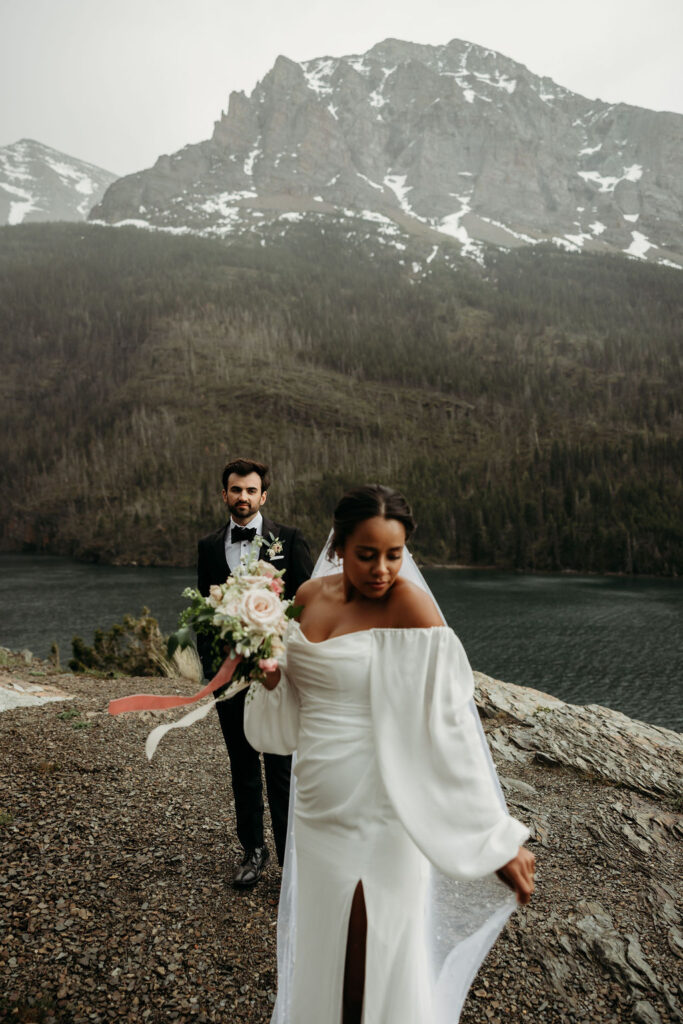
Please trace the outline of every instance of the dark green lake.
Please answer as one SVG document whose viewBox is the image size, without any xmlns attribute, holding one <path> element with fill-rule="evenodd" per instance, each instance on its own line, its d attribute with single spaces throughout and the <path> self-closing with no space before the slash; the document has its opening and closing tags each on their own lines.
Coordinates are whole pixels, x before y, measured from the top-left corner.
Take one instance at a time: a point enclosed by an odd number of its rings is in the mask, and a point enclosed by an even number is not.
<svg viewBox="0 0 683 1024">
<path fill-rule="evenodd" d="M 683 731 L 683 580 L 668 580 L 589 576 L 526 576 L 497 572 L 430 570 L 425 573 L 447 619 L 462 640 L 474 668 L 506 681 L 536 688 L 574 703 L 599 703 L 623 712 L 631 717 Z M 16 649 L 28 648 L 39 657 L 47 657 L 52 641 L 59 643 L 63 663 L 69 659 L 71 637 L 78 633 L 91 643 L 94 628 L 110 626 L 128 612 L 139 614 L 143 606 L 149 607 L 165 632 L 174 628 L 184 601 L 181 590 L 195 582 L 192 570 L 88 565 L 50 556 L 0 555 L 0 645 Z"/>
</svg>

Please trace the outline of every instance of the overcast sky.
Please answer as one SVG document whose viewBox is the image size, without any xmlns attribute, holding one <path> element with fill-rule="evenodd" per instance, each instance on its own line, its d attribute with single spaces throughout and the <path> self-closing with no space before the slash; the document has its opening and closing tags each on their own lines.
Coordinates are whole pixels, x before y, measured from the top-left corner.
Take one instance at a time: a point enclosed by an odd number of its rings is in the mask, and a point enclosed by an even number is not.
<svg viewBox="0 0 683 1024">
<path fill-rule="evenodd" d="M 231 90 L 251 91 L 281 53 L 295 60 L 363 52 L 387 37 L 439 45 L 458 37 L 499 51 L 538 73 L 588 97 L 683 113 L 683 0 L 335 0 L 0 0 L 0 147 L 27 136 L 121 175 L 150 166 L 160 154 L 209 137 Z"/>
</svg>

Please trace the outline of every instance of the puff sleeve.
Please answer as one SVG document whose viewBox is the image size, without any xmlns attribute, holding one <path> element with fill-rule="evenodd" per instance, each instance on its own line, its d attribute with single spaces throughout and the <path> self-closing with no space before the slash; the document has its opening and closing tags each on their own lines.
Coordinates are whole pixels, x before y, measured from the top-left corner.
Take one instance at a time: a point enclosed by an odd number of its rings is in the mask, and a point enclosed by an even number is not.
<svg viewBox="0 0 683 1024">
<path fill-rule="evenodd" d="M 260 683 L 252 683 L 246 696 L 244 714 L 244 732 L 249 743 L 258 751 L 277 754 L 291 754 L 297 749 L 299 730 L 299 705 L 296 692 L 287 675 L 285 667 L 280 665 L 281 677 L 276 687 L 270 691 Z"/>
<path fill-rule="evenodd" d="M 413 841 L 436 867 L 451 877 L 464 880 L 479 878 L 496 870 L 512 859 L 530 834 L 526 827 L 508 814 L 495 778 L 494 766 L 479 722 L 473 699 L 473 675 L 464 650 L 451 628 L 438 627 L 431 629 L 379 630 L 374 632 L 371 677 L 371 701 L 374 737 L 381 774 L 394 809 Z"/>
</svg>

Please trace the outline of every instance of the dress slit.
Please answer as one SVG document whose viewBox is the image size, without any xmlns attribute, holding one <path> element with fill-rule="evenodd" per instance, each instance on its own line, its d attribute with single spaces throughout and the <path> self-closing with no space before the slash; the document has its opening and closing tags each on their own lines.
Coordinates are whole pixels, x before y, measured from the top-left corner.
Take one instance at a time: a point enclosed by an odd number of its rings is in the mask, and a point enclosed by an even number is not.
<svg viewBox="0 0 683 1024">
<path fill-rule="evenodd" d="M 342 993 L 341 1024 L 362 1024 L 364 1003 L 367 944 L 367 910 L 362 879 L 356 885 L 350 907 L 347 935 Z"/>
</svg>

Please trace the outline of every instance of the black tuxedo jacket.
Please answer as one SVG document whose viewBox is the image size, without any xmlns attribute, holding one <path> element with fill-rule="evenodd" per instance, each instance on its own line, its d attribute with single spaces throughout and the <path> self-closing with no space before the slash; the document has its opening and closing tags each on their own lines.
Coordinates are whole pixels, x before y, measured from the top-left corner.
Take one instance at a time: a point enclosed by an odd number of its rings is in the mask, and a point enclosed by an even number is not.
<svg viewBox="0 0 683 1024">
<path fill-rule="evenodd" d="M 285 597 L 290 599 L 294 597 L 299 586 L 310 577 L 313 567 L 313 560 L 308 544 L 298 529 L 270 521 L 262 512 L 262 536 L 269 542 L 271 535 L 282 543 L 281 555 L 268 558 L 266 543 L 261 547 L 259 558 L 269 562 L 276 568 L 285 570 L 283 580 Z M 224 583 L 231 573 L 225 557 L 225 540 L 230 521 L 225 525 L 199 540 L 197 565 L 198 577 L 198 589 L 202 595 L 208 596 L 210 585 Z M 210 679 L 212 674 L 206 637 L 198 637 L 198 648 L 206 677 Z"/>
</svg>

